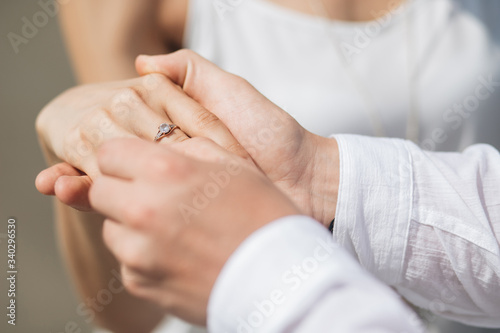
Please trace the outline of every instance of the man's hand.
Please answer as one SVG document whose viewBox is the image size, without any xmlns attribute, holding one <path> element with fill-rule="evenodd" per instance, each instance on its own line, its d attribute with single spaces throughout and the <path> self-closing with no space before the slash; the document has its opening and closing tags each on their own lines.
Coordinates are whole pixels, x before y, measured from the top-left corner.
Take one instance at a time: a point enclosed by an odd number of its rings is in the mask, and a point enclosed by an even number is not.
<svg viewBox="0 0 500 333">
<path fill-rule="evenodd" d="M 205 325 L 208 300 L 214 283 L 225 262 L 242 241 L 253 232 L 268 223 L 283 216 L 300 214 L 299 209 L 258 170 L 239 157 L 229 153 L 208 139 L 197 138 L 167 146 L 157 145 L 136 139 L 120 139 L 105 144 L 99 152 L 98 163 L 102 176 L 95 181 L 90 192 L 90 200 L 94 208 L 108 218 L 105 222 L 103 231 L 105 243 L 121 264 L 124 285 L 131 293 L 160 305 L 166 311 L 194 323 Z M 189 156 L 197 155 L 202 150 L 211 162 L 196 160 Z"/>
<path fill-rule="evenodd" d="M 150 73 L 162 73 L 183 88 L 185 92 L 203 106 L 205 114 L 201 113 L 189 115 L 190 111 L 177 112 L 169 109 L 168 115 L 177 123 L 188 129 L 194 119 L 205 121 L 209 127 L 212 120 L 219 118 L 226 125 L 237 140 L 248 152 L 256 163 L 275 184 L 293 199 L 296 204 L 306 213 L 328 226 L 335 215 L 339 173 L 338 148 L 335 139 L 328 139 L 312 134 L 300 126 L 292 117 L 261 94 L 245 80 L 237 76 L 227 73 L 192 51 L 182 50 L 171 54 L 151 57 L 141 55 L 136 62 L 137 71 L 142 75 Z"/>
<path fill-rule="evenodd" d="M 222 121 L 238 142 L 233 145 L 222 145 L 229 149 L 241 149 L 241 144 L 255 162 L 273 182 L 288 195 L 304 212 L 328 226 L 335 215 L 339 173 L 338 147 L 335 139 L 327 139 L 313 134 L 305 130 L 289 115 L 258 92 L 244 79 L 228 73 L 191 51 L 183 50 L 169 55 L 150 57 L 142 56 L 137 59 L 136 66 L 139 74 L 161 73 L 183 88 L 184 92 L 198 102 L 203 107 L 193 108 L 186 108 L 173 101 L 165 109 L 170 119 L 189 134 L 195 130 L 203 130 L 208 138 L 213 138 L 212 133 Z M 37 180 L 37 186 L 42 193 L 51 194 L 54 188 L 59 199 L 66 203 L 81 204 L 86 195 L 90 182 L 85 178 L 74 176 L 61 178 L 59 173 L 61 169 L 67 170 L 69 166 L 57 166 L 42 172 Z"/>
</svg>

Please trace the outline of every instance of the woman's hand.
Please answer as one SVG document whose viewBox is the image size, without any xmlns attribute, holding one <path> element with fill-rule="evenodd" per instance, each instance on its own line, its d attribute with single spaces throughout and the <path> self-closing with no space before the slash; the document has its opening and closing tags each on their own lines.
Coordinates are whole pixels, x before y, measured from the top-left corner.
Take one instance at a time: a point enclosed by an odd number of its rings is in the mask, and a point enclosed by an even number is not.
<svg viewBox="0 0 500 333">
<path fill-rule="evenodd" d="M 247 153 L 234 138 L 229 130 L 216 117 L 204 118 L 207 111 L 183 92 L 181 88 L 174 84 L 163 75 L 153 74 L 139 78 L 117 82 L 81 86 L 68 90 L 44 108 L 38 117 L 36 125 L 41 144 L 51 168 L 40 173 L 36 180 L 37 187 L 43 194 L 54 194 L 65 203 L 82 210 L 88 209 L 87 192 L 92 179 L 99 175 L 96 158 L 96 150 L 105 142 L 113 138 L 124 137 L 138 137 L 152 142 L 161 123 L 172 123 L 166 112 L 179 114 L 184 112 L 191 117 L 189 128 L 183 131 L 176 129 L 167 137 L 162 139 L 161 143 L 178 142 L 196 136 L 208 137 L 223 147 L 245 158 L 250 159 Z"/>
<path fill-rule="evenodd" d="M 306 131 L 288 114 L 263 96 L 245 80 L 237 76 L 227 73 L 192 51 L 182 50 L 171 54 L 151 57 L 143 56 L 137 58 L 136 65 L 138 72 L 143 75 L 150 73 L 161 73 L 166 75 L 181 87 L 190 96 L 218 117 L 230 130 L 238 141 L 248 152 L 255 162 L 274 183 L 293 199 L 296 204 L 306 213 L 328 226 L 335 215 L 339 174 L 338 148 L 336 140 L 323 138 Z M 190 124 L 189 112 L 177 112 L 177 110 L 168 110 L 168 114 L 174 122 L 181 124 L 182 128 L 188 128 Z M 211 118 L 208 113 L 204 118 Z"/>
<path fill-rule="evenodd" d="M 98 155 L 98 163 L 103 176 L 98 178 L 91 188 L 90 197 L 93 207 L 108 218 L 105 222 L 103 232 L 105 243 L 121 264 L 124 286 L 133 294 L 156 303 L 168 312 L 194 323 L 205 325 L 208 300 L 215 281 L 224 264 L 240 243 L 256 230 L 268 223 L 281 217 L 300 213 L 293 203 L 258 170 L 249 166 L 239 157 L 229 153 L 209 140 L 197 138 L 167 146 L 161 146 L 135 139 L 116 140 L 103 146 Z M 197 156 L 201 150 L 209 161 L 201 161 L 187 156 Z"/>
</svg>

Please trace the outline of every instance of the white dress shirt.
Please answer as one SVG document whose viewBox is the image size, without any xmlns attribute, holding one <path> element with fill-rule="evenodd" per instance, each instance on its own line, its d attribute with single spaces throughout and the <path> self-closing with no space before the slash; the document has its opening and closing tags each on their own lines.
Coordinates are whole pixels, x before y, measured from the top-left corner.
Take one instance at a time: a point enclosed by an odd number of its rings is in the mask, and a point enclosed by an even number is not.
<svg viewBox="0 0 500 333">
<path fill-rule="evenodd" d="M 339 135 L 337 139 L 339 144 L 341 165 L 339 193 L 334 232 L 334 239 L 358 259 L 361 265 L 385 283 L 394 287 L 410 302 L 447 318 L 472 325 L 500 328 L 500 156 L 497 150 L 487 145 L 473 145 L 461 153 L 439 153 L 423 151 L 410 142 L 397 139 L 377 139 L 359 136 Z"/>
<path fill-rule="evenodd" d="M 352 257 L 333 240 L 329 231 L 316 221 L 304 216 L 290 216 L 273 222 L 257 231 L 244 241 L 230 258 L 220 274 L 212 291 L 208 309 L 208 331 L 216 333 L 253 333 L 260 332 L 279 333 L 283 332 L 304 333 L 343 332 L 347 333 L 366 332 L 390 332 L 407 333 L 420 332 L 420 323 L 416 315 L 409 310 L 395 292 L 371 276 L 359 266 Z"/>
<path fill-rule="evenodd" d="M 411 302 L 451 319 L 478 326 L 500 327 L 500 154 L 488 145 L 472 146 L 462 153 L 436 153 L 424 152 L 410 142 L 397 139 L 378 139 L 349 135 L 338 135 L 341 166 L 341 178 L 333 240 L 324 227 L 305 217 L 288 217 L 274 222 L 251 235 L 233 254 L 224 267 L 213 289 L 208 310 L 208 331 L 217 333 L 232 332 L 417 332 L 422 329 L 417 318 L 384 283 L 394 287 Z"/>
</svg>

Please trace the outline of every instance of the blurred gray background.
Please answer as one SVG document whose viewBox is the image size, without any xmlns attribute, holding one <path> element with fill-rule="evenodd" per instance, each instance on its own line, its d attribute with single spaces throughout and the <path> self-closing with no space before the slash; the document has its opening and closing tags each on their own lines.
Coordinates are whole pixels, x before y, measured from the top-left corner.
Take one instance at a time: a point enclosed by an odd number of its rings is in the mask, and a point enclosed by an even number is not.
<svg viewBox="0 0 500 333">
<path fill-rule="evenodd" d="M 83 332 L 90 332 L 83 319 L 76 314 L 77 299 L 64 269 L 57 248 L 50 198 L 45 197 L 37 192 L 34 186 L 34 180 L 37 174 L 45 165 L 38 146 L 34 125 L 36 116 L 43 106 L 59 93 L 74 84 L 70 68 L 59 33 L 57 18 L 49 18 L 47 24 L 39 28 L 35 36 L 19 46 L 19 51 L 16 55 L 7 35 L 11 32 L 22 35 L 23 16 L 32 21 L 33 15 L 41 10 L 36 1 L 2 0 L 0 4 L 0 157 L 0 306 L 0 332 L 41 332 L 45 333 L 78 332 L 65 329 L 68 323 L 75 322 Z M 12 215 L 17 221 L 17 325 L 14 327 L 6 323 L 7 292 L 6 275 L 7 246 L 5 237 L 7 221 Z"/>
<path fill-rule="evenodd" d="M 90 329 L 76 312 L 78 302 L 62 263 L 58 250 L 53 221 L 51 199 L 43 196 L 37 192 L 34 186 L 34 180 L 37 174 L 45 165 L 38 146 L 34 126 L 36 115 L 53 97 L 74 84 L 70 66 L 61 40 L 57 18 L 49 18 L 46 25 L 40 27 L 34 37 L 19 46 L 17 55 L 8 38 L 10 31 L 19 35 L 24 24 L 21 18 L 25 17 L 32 21 L 33 15 L 41 10 L 36 1 L 16 0 L 1 0 L 0 7 L 0 177 L 0 308 L 3 309 L 0 315 L 0 332 L 39 332 L 43 333 L 90 332 Z M 9 217 L 15 217 L 17 221 L 17 263 L 18 267 L 17 294 L 17 326 L 7 325 L 5 311 L 7 305 L 6 262 L 6 225 Z M 491 330 L 472 329 L 432 319 L 444 332 L 500 332 Z"/>
</svg>

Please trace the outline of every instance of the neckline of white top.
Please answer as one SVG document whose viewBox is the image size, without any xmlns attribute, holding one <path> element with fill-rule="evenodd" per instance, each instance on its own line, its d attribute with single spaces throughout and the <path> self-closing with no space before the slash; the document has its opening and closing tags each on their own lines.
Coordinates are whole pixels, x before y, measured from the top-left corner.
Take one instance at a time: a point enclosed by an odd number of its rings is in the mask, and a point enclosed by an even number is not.
<svg viewBox="0 0 500 333">
<path fill-rule="evenodd" d="M 407 0 L 397 8 L 398 14 L 392 13 L 388 13 L 383 16 L 373 20 L 367 21 L 353 21 L 335 20 L 324 17 L 317 16 L 301 12 L 296 10 L 281 6 L 266 0 L 243 0 L 252 4 L 256 10 L 260 11 L 261 15 L 266 15 L 278 20 L 281 24 L 284 22 L 296 26 L 300 24 L 302 29 L 320 29 L 324 31 L 325 27 L 335 29 L 336 33 L 347 35 L 355 34 L 357 29 L 362 29 L 371 24 L 378 23 L 381 31 L 388 29 L 397 24 L 400 20 L 404 19 L 405 15 L 419 2 L 416 0 Z M 385 25 L 378 22 L 389 22 Z"/>
</svg>

